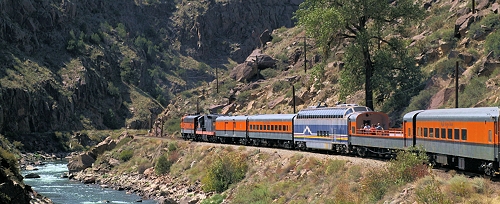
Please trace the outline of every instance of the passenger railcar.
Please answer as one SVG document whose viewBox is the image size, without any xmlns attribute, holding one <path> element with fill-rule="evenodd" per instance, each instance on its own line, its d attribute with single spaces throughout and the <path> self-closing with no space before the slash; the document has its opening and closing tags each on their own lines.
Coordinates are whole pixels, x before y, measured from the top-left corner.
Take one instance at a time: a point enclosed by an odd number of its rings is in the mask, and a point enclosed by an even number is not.
<svg viewBox="0 0 500 204">
<path fill-rule="evenodd" d="M 264 115 L 260 115 L 248 116 L 248 138 L 250 142 L 254 145 L 258 146 L 262 145 L 269 146 L 277 146 L 287 148 L 293 148 L 294 140 L 293 131 L 295 114 L 266 114 Z"/>
<path fill-rule="evenodd" d="M 221 116 L 216 118 L 215 127 L 216 136 L 220 142 L 227 143 L 248 144 L 248 119 L 247 121 L 248 116 Z"/>
<path fill-rule="evenodd" d="M 309 148 L 313 149 L 334 150 L 338 152 L 348 152 L 349 135 L 348 134 L 348 121 L 349 115 L 355 113 L 371 111 L 370 109 L 364 106 L 359 106 L 351 104 L 344 104 L 333 107 L 312 107 L 299 111 L 294 122 L 294 138 L 296 146 L 300 149 L 305 149 Z"/>
<path fill-rule="evenodd" d="M 469 108 L 447 109 L 425 110 L 414 111 L 406 114 L 403 119 L 403 129 L 406 136 L 413 139 L 413 145 L 422 145 L 429 154 L 431 162 L 437 164 L 454 166 L 464 170 L 476 170 L 479 168 L 484 171 L 488 176 L 498 172 L 499 164 L 498 160 L 499 132 L 498 124 L 499 112 L 499 107 L 486 107 L 484 108 Z"/>
<path fill-rule="evenodd" d="M 369 112 L 357 112 L 353 113 L 348 117 L 350 133 L 349 134 L 349 146 L 354 152 L 363 157 L 368 155 L 369 153 L 373 154 L 377 154 L 382 156 L 394 154 L 394 150 L 398 150 L 407 147 L 405 138 L 401 130 L 389 129 L 390 125 L 389 115 L 381 112 L 375 112 L 371 111 Z"/>
</svg>

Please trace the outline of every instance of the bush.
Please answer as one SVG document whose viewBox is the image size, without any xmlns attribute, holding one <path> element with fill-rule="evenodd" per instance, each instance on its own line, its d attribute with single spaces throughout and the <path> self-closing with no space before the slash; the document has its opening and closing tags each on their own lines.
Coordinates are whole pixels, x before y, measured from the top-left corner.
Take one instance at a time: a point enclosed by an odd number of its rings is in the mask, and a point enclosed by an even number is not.
<svg viewBox="0 0 500 204">
<path fill-rule="evenodd" d="M 472 184 L 471 184 L 465 176 L 461 175 L 457 175 L 453 177 L 447 182 L 449 183 L 448 186 L 450 192 L 454 195 L 461 197 L 470 197 L 470 196 L 474 191 Z"/>
<path fill-rule="evenodd" d="M 493 56 L 494 58 L 498 58 L 500 55 L 500 30 L 498 30 L 490 34 L 486 37 L 485 44 L 485 53 L 493 52 Z"/>
<path fill-rule="evenodd" d="M 248 185 L 240 189 L 236 196 L 233 198 L 232 202 L 235 203 L 272 203 L 274 199 L 270 192 L 269 185 L 263 184 L 254 184 L 252 185 Z"/>
<path fill-rule="evenodd" d="M 417 187 L 415 190 L 416 200 L 418 203 L 435 204 L 447 204 L 452 202 L 447 198 L 445 194 L 442 193 L 438 183 L 432 177 L 430 181 L 430 182 L 425 185 L 421 187 Z"/>
<path fill-rule="evenodd" d="M 133 156 L 134 151 L 132 150 L 124 150 L 120 153 L 119 158 L 119 159 L 125 162 L 131 159 Z"/>
<path fill-rule="evenodd" d="M 277 76 L 278 74 L 278 73 L 275 69 L 271 68 L 266 68 L 268 69 L 265 69 L 261 71 L 260 72 L 261 75 L 266 79 L 273 78 Z"/>
<path fill-rule="evenodd" d="M 222 203 L 222 202 L 226 197 L 225 195 L 217 194 L 214 195 L 202 201 L 201 204 L 218 204 Z"/>
<path fill-rule="evenodd" d="M 340 160 L 334 159 L 336 160 L 329 160 L 326 165 L 327 165 L 326 170 L 326 175 L 330 175 L 335 174 L 339 172 L 344 169 L 346 162 L 345 160 Z"/>
<path fill-rule="evenodd" d="M 158 159 L 155 165 L 155 172 L 157 175 L 161 175 L 169 172 L 170 170 L 171 165 L 172 167 L 173 162 L 168 159 L 168 155 L 164 154 L 158 158 Z"/>
<path fill-rule="evenodd" d="M 291 87 L 290 83 L 289 83 L 285 81 L 275 81 L 277 82 L 273 83 L 272 88 L 273 92 L 277 92 L 289 90 Z"/>
<path fill-rule="evenodd" d="M 211 191 L 222 192 L 229 188 L 230 185 L 236 183 L 240 181 L 244 178 L 246 173 L 248 169 L 246 162 L 246 156 L 232 152 L 225 154 L 221 154 L 214 158 L 212 163 L 208 166 L 207 170 L 207 174 L 202 178 L 203 190 L 206 191 Z"/>
<path fill-rule="evenodd" d="M 397 153 L 397 158 L 390 161 L 388 168 L 392 175 L 391 176 L 395 181 L 396 183 L 403 184 L 414 181 L 419 178 L 426 176 L 429 172 L 429 167 L 425 164 L 428 160 L 427 155 L 423 147 L 418 147 L 414 148 L 412 147 L 405 151 L 401 151 Z"/>
</svg>

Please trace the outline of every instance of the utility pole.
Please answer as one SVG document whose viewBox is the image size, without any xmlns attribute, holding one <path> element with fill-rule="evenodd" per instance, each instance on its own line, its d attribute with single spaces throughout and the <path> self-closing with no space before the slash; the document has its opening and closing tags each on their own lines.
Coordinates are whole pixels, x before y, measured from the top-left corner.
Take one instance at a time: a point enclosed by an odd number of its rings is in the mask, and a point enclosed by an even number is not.
<svg viewBox="0 0 500 204">
<path fill-rule="evenodd" d="M 475 0 L 472 0 L 472 13 L 475 14 L 476 13 L 475 10 Z"/>
<path fill-rule="evenodd" d="M 218 74 L 218 67 L 216 67 L 216 74 L 215 72 L 216 78 L 216 93 L 218 94 L 219 93 L 219 89 Z"/>
<path fill-rule="evenodd" d="M 456 98 L 455 101 L 455 108 L 458 108 L 459 106 L 458 102 L 459 98 L 458 91 L 459 87 L 457 86 L 459 86 L 458 79 L 459 79 L 458 74 L 458 69 L 459 63 L 460 62 L 456 61 L 455 74 L 455 94 Z"/>
<path fill-rule="evenodd" d="M 292 93 L 293 107 L 293 111 L 294 115 L 296 112 L 296 108 L 295 93 L 295 88 L 293 84 L 292 86 Z"/>
</svg>

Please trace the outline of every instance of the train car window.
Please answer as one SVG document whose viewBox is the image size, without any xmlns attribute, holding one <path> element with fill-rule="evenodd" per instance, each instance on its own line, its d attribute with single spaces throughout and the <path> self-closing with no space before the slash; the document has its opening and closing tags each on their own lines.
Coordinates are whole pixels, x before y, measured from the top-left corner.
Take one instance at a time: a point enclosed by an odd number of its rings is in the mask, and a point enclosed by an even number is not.
<svg viewBox="0 0 500 204">
<path fill-rule="evenodd" d="M 419 126 L 417 129 L 417 135 L 418 137 L 421 136 L 421 131 L 420 133 L 421 129 Z"/>
<path fill-rule="evenodd" d="M 429 128 L 429 137 L 434 137 L 434 129 L 433 128 Z"/>
<path fill-rule="evenodd" d="M 327 136 L 330 136 L 330 134 L 328 130 L 327 132 Z"/>
<path fill-rule="evenodd" d="M 267 130 L 270 130 L 270 125 L 267 125 Z"/>
<path fill-rule="evenodd" d="M 454 129 L 454 138 L 455 140 L 459 140 L 460 138 L 460 130 L 458 129 Z"/>
<path fill-rule="evenodd" d="M 284 126 L 284 131 L 287 131 L 288 130 L 288 126 Z"/>
<path fill-rule="evenodd" d="M 453 130 L 451 129 L 447 129 L 447 131 L 448 137 L 446 138 L 450 139 L 454 138 L 453 137 L 452 133 L 453 135 Z"/>
<path fill-rule="evenodd" d="M 354 134 L 355 132 L 355 127 L 351 127 L 351 133 Z"/>
<path fill-rule="evenodd" d="M 441 130 L 441 138 L 444 139 L 446 138 L 446 130 L 447 129 L 443 128 Z"/>
<path fill-rule="evenodd" d="M 463 140 L 467 140 L 467 129 L 462 129 L 461 131 L 462 135 L 461 133 L 462 137 L 461 139 Z"/>
<path fill-rule="evenodd" d="M 408 128 L 408 133 L 411 138 L 412 134 L 411 128 Z"/>
<path fill-rule="evenodd" d="M 440 134 L 439 129 L 439 128 L 435 128 L 435 138 L 439 138 L 439 132 Z"/>
<path fill-rule="evenodd" d="M 424 130 L 423 135 L 424 137 L 428 137 L 428 128 L 423 128 L 423 132 Z"/>
<path fill-rule="evenodd" d="M 274 125 L 272 125 L 270 126 L 271 130 L 274 130 L 274 128 L 275 130 Z"/>
<path fill-rule="evenodd" d="M 488 138 L 489 142 L 492 142 L 492 130 L 489 130 L 488 133 Z"/>
</svg>

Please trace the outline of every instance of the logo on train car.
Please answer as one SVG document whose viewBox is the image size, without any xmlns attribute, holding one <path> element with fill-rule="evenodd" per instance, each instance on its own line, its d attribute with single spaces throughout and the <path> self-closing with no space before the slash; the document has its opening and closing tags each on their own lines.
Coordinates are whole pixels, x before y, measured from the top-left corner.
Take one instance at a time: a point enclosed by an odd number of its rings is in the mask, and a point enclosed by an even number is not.
<svg viewBox="0 0 500 204">
<path fill-rule="evenodd" d="M 444 127 L 453 127 L 454 126 L 453 122 L 446 121 L 446 123 L 444 120 L 442 123 L 441 121 L 441 126 Z"/>
<path fill-rule="evenodd" d="M 310 126 L 306 126 L 304 129 L 304 131 L 302 133 L 305 135 L 312 135 L 312 133 L 309 127 Z"/>
</svg>

